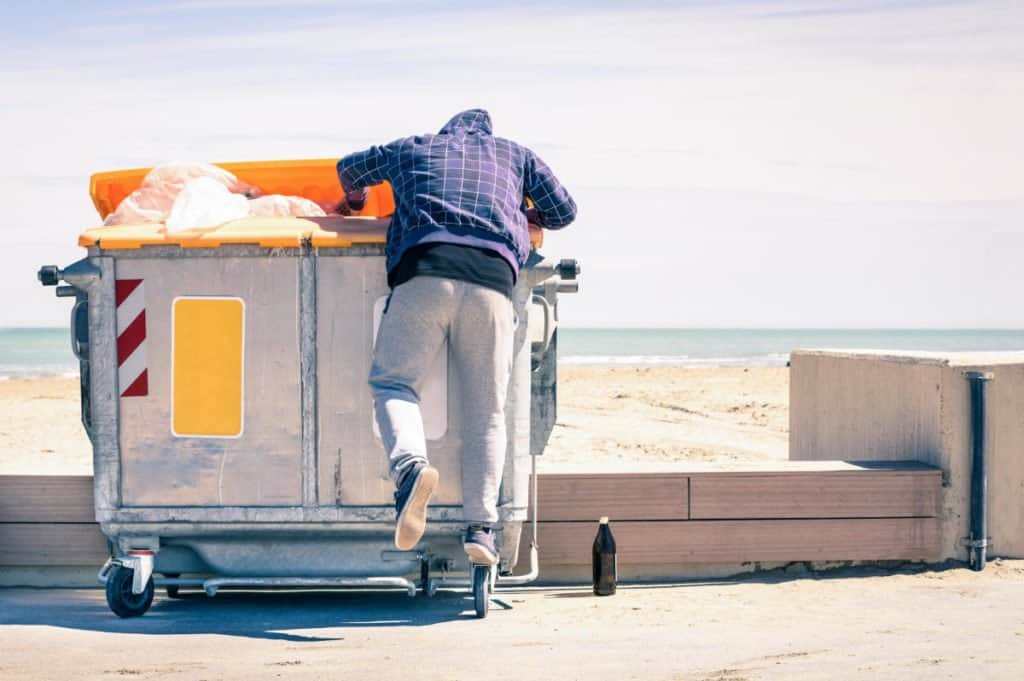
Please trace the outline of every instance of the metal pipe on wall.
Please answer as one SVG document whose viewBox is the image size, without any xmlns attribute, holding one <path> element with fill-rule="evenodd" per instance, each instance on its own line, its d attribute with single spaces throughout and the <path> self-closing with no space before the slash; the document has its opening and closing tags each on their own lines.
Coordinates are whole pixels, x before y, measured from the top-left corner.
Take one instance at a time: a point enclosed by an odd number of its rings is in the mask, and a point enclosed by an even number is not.
<svg viewBox="0 0 1024 681">
<path fill-rule="evenodd" d="M 971 468 L 970 491 L 970 534 L 967 541 L 970 567 L 976 571 L 982 571 L 986 564 L 988 540 L 986 516 L 987 510 L 987 483 L 985 437 L 985 384 L 993 378 L 993 373 L 978 371 L 968 371 L 963 373 L 970 385 L 971 417 Z"/>
</svg>

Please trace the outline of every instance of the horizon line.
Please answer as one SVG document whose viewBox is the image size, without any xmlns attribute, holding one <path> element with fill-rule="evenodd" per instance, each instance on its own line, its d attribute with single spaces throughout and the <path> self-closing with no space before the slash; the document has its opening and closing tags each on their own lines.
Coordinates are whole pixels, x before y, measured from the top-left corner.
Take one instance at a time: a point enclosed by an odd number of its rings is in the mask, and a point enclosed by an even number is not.
<svg viewBox="0 0 1024 681">
<path fill-rule="evenodd" d="M 628 325 L 624 326 L 598 325 L 565 325 L 559 324 L 556 328 L 568 330 L 600 330 L 619 331 L 626 330 L 649 331 L 981 331 L 1024 332 L 1024 327 L 926 326 L 898 327 L 876 326 L 720 326 L 713 325 L 705 326 Z M 58 330 L 65 333 L 70 327 L 64 326 L 0 326 L 0 331 Z"/>
</svg>

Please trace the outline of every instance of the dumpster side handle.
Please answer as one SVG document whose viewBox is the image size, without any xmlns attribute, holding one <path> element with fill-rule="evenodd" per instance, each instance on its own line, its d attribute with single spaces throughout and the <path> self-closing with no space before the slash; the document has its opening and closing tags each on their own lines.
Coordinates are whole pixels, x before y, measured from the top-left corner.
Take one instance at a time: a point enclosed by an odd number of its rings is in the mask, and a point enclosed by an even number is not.
<svg viewBox="0 0 1024 681">
<path fill-rule="evenodd" d="M 512 586 L 523 585 L 535 581 L 539 575 L 538 526 L 537 459 L 537 455 L 531 455 L 531 524 L 532 536 L 530 550 L 530 571 L 524 575 L 506 576 L 498 576 L 496 584 L 502 586 Z"/>
</svg>

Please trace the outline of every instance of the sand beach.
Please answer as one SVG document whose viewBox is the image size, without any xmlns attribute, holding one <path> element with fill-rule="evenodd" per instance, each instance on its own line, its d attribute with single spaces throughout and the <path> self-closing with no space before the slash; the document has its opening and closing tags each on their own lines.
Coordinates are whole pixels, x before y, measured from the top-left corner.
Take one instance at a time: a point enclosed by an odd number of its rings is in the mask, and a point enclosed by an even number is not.
<svg viewBox="0 0 1024 681">
<path fill-rule="evenodd" d="M 148 617 L 120 622 L 106 611 L 101 590 L 0 589 L 0 677 L 30 681 L 78 674 L 88 678 L 275 679 L 286 666 L 292 678 L 320 678 L 344 669 L 354 678 L 377 678 L 382 661 L 393 674 L 433 679 L 470 678 L 465 658 L 447 645 L 453 636 L 471 646 L 488 645 L 499 630 L 504 644 L 495 648 L 496 678 L 663 679 L 701 681 L 748 681 L 776 679 L 955 679 L 983 668 L 986 679 L 1020 679 L 1021 621 L 1005 603 L 1019 602 L 1024 586 L 1024 561 L 996 560 L 982 574 L 969 571 L 961 564 L 846 567 L 818 573 L 801 564 L 731 579 L 624 585 L 612 600 L 594 599 L 587 587 L 542 586 L 502 593 L 488 623 L 474 622 L 460 593 L 412 600 L 398 594 L 229 594 L 212 600 L 196 592 L 181 600 L 158 599 Z M 713 465 L 727 467 L 781 461 L 787 457 L 788 368 L 578 367 L 560 367 L 558 424 L 540 464 L 541 471 L 622 470 Z M 0 380 L 0 474 L 91 474 L 91 448 L 79 422 L 78 381 L 72 378 L 20 379 Z M 39 645 L 67 650 L 46 671 L 38 668 Z"/>
<path fill-rule="evenodd" d="M 679 463 L 722 463 L 781 460 L 787 458 L 788 404 L 788 369 L 776 368 L 591 367 L 570 366 L 560 368 L 558 420 L 548 447 L 539 464 L 541 471 L 628 469 L 632 466 Z M 0 381 L 0 474 L 92 474 L 91 447 L 80 422 L 79 380 L 77 378 L 14 378 Z"/>
</svg>

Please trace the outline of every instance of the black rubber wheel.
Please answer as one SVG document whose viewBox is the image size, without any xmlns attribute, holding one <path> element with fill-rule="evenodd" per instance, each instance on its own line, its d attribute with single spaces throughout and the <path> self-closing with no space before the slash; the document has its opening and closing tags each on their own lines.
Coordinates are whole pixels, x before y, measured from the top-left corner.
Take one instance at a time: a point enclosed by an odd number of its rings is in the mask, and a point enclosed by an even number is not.
<svg viewBox="0 0 1024 681">
<path fill-rule="evenodd" d="M 124 618 L 141 616 L 150 608 L 154 595 L 154 584 L 151 577 L 148 581 L 145 588 L 141 594 L 132 594 L 132 586 L 134 571 L 124 567 L 118 566 L 111 571 L 106 582 L 106 598 L 111 611 L 118 616 Z"/>
<path fill-rule="evenodd" d="M 490 595 L 490 568 L 486 566 L 478 566 L 473 566 L 473 589 L 474 605 L 477 618 L 485 618 L 488 614 Z"/>
<path fill-rule="evenodd" d="M 167 598 L 175 599 L 179 597 L 179 586 L 175 585 L 169 585 L 165 587 Z M 165 573 L 165 577 L 173 579 L 180 577 L 180 573 Z"/>
</svg>

